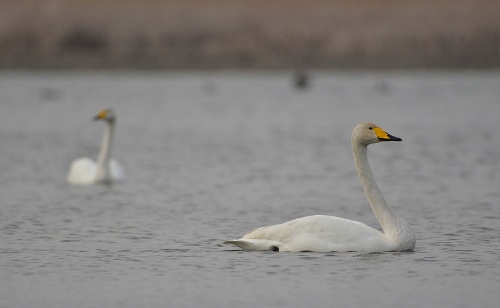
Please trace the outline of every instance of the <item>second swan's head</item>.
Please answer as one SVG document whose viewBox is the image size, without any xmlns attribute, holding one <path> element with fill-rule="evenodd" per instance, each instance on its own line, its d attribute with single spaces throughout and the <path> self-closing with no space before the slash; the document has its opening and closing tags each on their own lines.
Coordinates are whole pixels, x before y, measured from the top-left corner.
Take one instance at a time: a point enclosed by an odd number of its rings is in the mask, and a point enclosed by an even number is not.
<svg viewBox="0 0 500 308">
<path fill-rule="evenodd" d="M 105 108 L 107 109 L 103 109 L 92 119 L 95 121 L 102 120 L 110 122 L 114 122 L 116 118 L 115 114 L 113 110 L 109 108 Z"/>
<path fill-rule="evenodd" d="M 364 122 L 357 125 L 354 129 L 352 133 L 352 141 L 358 143 L 362 144 L 367 145 L 384 141 L 402 141 L 402 139 L 391 135 L 386 132 L 381 128 L 373 123 L 368 122 Z"/>
</svg>

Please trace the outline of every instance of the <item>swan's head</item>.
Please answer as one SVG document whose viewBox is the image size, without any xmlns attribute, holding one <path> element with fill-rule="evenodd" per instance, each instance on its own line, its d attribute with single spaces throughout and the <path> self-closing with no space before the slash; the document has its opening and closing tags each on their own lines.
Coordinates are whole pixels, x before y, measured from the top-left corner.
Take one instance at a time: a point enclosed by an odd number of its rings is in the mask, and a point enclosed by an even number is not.
<svg viewBox="0 0 500 308">
<path fill-rule="evenodd" d="M 402 141 L 402 139 L 391 135 L 386 132 L 378 126 L 372 123 L 364 122 L 357 125 L 354 129 L 352 133 L 352 141 L 361 144 L 367 145 L 384 141 Z"/>
<path fill-rule="evenodd" d="M 114 112 L 112 109 L 106 108 L 107 109 L 103 109 L 93 118 L 95 122 L 96 121 L 101 120 L 109 122 L 114 122 L 116 117 Z"/>
</svg>

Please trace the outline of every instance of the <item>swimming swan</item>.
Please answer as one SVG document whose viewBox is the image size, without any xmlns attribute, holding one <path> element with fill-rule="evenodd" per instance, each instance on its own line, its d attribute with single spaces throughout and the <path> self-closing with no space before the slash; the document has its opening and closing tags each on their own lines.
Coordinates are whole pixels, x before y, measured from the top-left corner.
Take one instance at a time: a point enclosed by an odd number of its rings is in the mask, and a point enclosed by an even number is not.
<svg viewBox="0 0 500 308">
<path fill-rule="evenodd" d="M 119 181 L 125 179 L 125 173 L 123 167 L 116 161 L 111 158 L 112 142 L 113 142 L 116 119 L 115 113 L 110 109 L 102 109 L 94 118 L 95 121 L 100 120 L 104 121 L 106 125 L 102 140 L 100 151 L 97 163 L 92 159 L 85 157 L 74 160 L 71 165 L 70 170 L 67 176 L 67 181 L 71 184 L 78 184 L 82 185 L 87 184 L 94 184 L 98 183 L 109 184 L 115 181 Z"/>
<path fill-rule="evenodd" d="M 317 215 L 299 218 L 280 224 L 258 228 L 244 235 L 241 239 L 225 241 L 224 244 L 233 244 L 244 250 L 263 250 L 296 252 L 307 251 L 317 252 L 342 251 L 372 252 L 395 251 L 412 251 L 416 243 L 415 235 L 407 222 L 394 214 L 385 201 L 379 188 L 376 183 L 367 159 L 367 148 L 369 144 L 385 141 L 399 141 L 403 140 L 387 133 L 381 128 L 371 123 L 359 123 L 352 132 L 352 150 L 357 171 L 369 203 L 383 230 L 383 233 L 363 223 L 333 216 Z"/>
</svg>

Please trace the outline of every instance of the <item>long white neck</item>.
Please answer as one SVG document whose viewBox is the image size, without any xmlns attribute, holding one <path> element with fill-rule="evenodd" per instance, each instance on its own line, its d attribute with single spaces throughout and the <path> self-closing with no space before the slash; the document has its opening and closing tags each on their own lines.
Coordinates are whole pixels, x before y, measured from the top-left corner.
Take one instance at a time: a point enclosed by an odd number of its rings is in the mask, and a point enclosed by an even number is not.
<svg viewBox="0 0 500 308">
<path fill-rule="evenodd" d="M 112 178 L 111 179 L 110 163 L 112 148 L 112 144 L 114 137 L 114 126 L 115 122 L 114 121 L 105 121 L 105 128 L 102 140 L 99 154 L 97 163 L 96 182 L 109 183 L 111 182 Z"/>
<path fill-rule="evenodd" d="M 392 211 L 387 204 L 377 184 L 376 183 L 367 158 L 367 146 L 353 141 L 352 145 L 352 149 L 356 167 L 360 179 L 370 206 L 381 226 L 385 235 L 392 236 L 395 231 L 395 229 L 398 218 Z"/>
</svg>

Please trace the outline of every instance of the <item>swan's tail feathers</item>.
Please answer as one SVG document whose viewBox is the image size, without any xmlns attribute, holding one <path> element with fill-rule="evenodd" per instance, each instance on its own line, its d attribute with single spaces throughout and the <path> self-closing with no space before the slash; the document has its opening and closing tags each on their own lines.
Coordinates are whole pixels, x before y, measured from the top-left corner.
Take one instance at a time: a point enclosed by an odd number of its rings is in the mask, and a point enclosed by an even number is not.
<svg viewBox="0 0 500 308">
<path fill-rule="evenodd" d="M 224 241 L 223 244 L 231 244 L 236 246 L 246 251 L 280 251 L 280 247 L 282 247 L 283 243 L 275 241 L 262 239 L 239 239 L 235 240 Z"/>
</svg>

